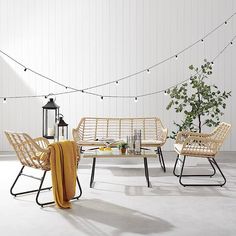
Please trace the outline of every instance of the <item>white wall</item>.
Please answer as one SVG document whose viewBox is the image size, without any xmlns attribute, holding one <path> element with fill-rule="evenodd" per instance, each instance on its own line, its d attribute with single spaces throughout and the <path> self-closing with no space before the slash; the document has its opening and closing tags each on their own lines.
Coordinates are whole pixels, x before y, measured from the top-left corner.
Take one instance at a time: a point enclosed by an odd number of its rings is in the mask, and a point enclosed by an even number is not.
<svg viewBox="0 0 236 236">
<path fill-rule="evenodd" d="M 171 0 L 66 0 L 0 0 L 0 49 L 6 52 L 29 67 L 60 82 L 79 88 L 114 80 L 147 67 L 175 53 L 195 41 L 222 22 L 236 10 L 236 2 L 232 0 L 181 0 L 177 1 Z M 180 56 L 177 60 L 172 60 L 155 69 L 149 74 L 145 73 L 115 85 L 106 86 L 92 91 L 107 94 L 134 95 L 164 89 L 189 76 L 188 64 L 200 65 L 204 58 L 212 59 L 236 33 L 236 16 L 228 24 L 207 38 L 204 43 L 200 43 Z M 102 102 L 98 98 L 79 93 L 57 97 L 57 102 L 61 107 L 61 111 L 64 115 L 71 128 L 76 126 L 82 116 L 159 116 L 170 130 L 173 128 L 172 124 L 176 114 L 165 109 L 169 99 L 162 94 L 155 95 L 141 99 L 135 104 L 133 100 L 121 99 L 106 99 Z M 9 146 L 3 134 L 4 130 L 24 131 L 28 132 L 33 136 L 41 136 L 42 114 L 41 106 L 46 103 L 46 99 L 21 99 L 19 100 L 10 100 L 5 104 L 0 103 L 0 150 L 9 150 Z M 36 94 L 64 91 L 65 90 L 23 69 L 4 56 L 0 55 L 0 92 L 1 96 Z M 235 81 L 236 70 L 234 65 L 236 48 L 236 42 L 216 61 L 212 81 L 222 89 L 232 90 L 233 94 L 224 117 L 222 119 L 235 125 L 235 108 L 234 103 L 236 82 Z M 233 131 L 223 150 L 236 150 L 236 135 Z M 172 142 L 168 141 L 165 150 L 172 150 Z"/>
</svg>

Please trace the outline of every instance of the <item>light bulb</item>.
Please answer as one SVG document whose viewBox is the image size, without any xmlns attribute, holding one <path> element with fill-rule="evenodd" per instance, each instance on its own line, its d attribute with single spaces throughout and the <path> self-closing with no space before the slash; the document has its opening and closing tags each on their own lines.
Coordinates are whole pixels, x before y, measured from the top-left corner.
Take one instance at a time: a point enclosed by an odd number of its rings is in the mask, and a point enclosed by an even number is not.
<svg viewBox="0 0 236 236">
<path fill-rule="evenodd" d="M 99 97 L 102 99 L 100 100 L 103 100 L 103 96 Z"/>
<path fill-rule="evenodd" d="M 176 60 L 178 57 L 178 55 L 175 55 Z"/>
<path fill-rule="evenodd" d="M 204 42 L 204 39 L 201 39 L 201 42 Z"/>
<path fill-rule="evenodd" d="M 118 81 L 114 82 L 116 83 L 117 86 L 119 82 Z"/>
<path fill-rule="evenodd" d="M 137 102 L 137 97 L 135 97 L 135 102 Z"/>
<path fill-rule="evenodd" d="M 7 101 L 7 99 L 5 97 L 3 100 L 4 105 Z"/>
<path fill-rule="evenodd" d="M 25 73 L 27 70 L 27 68 L 24 68 Z"/>
<path fill-rule="evenodd" d="M 166 90 L 164 92 L 165 97 L 166 96 L 168 95 L 168 94 Z"/>
<path fill-rule="evenodd" d="M 150 69 L 149 68 L 146 70 L 149 75 L 150 73 Z"/>
</svg>

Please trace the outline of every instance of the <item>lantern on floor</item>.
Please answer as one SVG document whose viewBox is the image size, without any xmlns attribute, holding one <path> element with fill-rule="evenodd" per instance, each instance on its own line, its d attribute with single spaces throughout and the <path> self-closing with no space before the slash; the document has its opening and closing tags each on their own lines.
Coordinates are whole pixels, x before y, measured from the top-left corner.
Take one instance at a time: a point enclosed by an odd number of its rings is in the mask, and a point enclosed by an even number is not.
<svg viewBox="0 0 236 236">
<path fill-rule="evenodd" d="M 55 137 L 55 124 L 59 115 L 59 107 L 55 102 L 53 98 L 50 98 L 47 104 L 42 107 L 43 109 L 43 131 L 42 129 L 43 137 L 44 137 L 48 139 L 54 139 Z"/>
<path fill-rule="evenodd" d="M 68 125 L 63 119 L 64 116 L 61 114 L 59 114 L 58 119 L 55 126 L 55 139 L 53 140 L 58 141 L 67 140 L 68 138 Z"/>
</svg>

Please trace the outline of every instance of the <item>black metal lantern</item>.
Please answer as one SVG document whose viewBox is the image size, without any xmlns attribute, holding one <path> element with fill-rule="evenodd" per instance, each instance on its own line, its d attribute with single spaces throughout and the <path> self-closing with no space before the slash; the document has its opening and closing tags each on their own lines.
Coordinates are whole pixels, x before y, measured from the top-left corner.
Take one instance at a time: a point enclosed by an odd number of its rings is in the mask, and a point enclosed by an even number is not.
<svg viewBox="0 0 236 236">
<path fill-rule="evenodd" d="M 58 141 L 69 139 L 68 138 L 68 125 L 63 119 L 63 115 L 61 114 L 59 114 L 58 120 L 55 126 L 55 139 L 53 140 Z"/>
<path fill-rule="evenodd" d="M 44 137 L 48 139 L 54 139 L 55 137 L 55 124 L 59 115 L 59 106 L 54 102 L 53 98 L 50 98 L 47 104 L 42 107 L 43 109 L 43 131 L 42 129 L 43 137 Z"/>
</svg>

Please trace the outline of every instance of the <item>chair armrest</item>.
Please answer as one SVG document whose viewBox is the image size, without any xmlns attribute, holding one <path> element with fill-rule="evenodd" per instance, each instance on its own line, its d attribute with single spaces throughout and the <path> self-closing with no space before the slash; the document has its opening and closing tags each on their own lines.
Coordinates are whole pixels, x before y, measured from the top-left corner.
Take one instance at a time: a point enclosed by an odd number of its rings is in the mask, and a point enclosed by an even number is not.
<svg viewBox="0 0 236 236">
<path fill-rule="evenodd" d="M 161 137 L 160 137 L 163 142 L 166 142 L 168 133 L 168 129 L 167 128 L 163 128 L 162 130 Z"/>
<path fill-rule="evenodd" d="M 197 153 L 198 152 L 203 151 L 207 153 L 208 152 L 210 152 L 215 155 L 218 151 L 219 148 L 221 144 L 221 141 L 219 140 L 209 138 L 205 137 L 193 136 L 189 136 L 188 139 L 187 137 L 183 143 L 182 152 L 195 152 L 196 155 Z"/>
<path fill-rule="evenodd" d="M 177 132 L 179 133 L 177 134 L 175 143 L 178 144 L 183 144 L 185 140 L 189 137 L 193 137 L 206 138 L 211 136 L 211 134 L 205 133 L 192 132 L 188 131 L 179 131 L 181 132 Z"/>
<path fill-rule="evenodd" d="M 37 145 L 38 145 L 42 148 L 47 148 L 49 144 L 49 142 L 46 138 L 42 137 L 38 137 L 38 138 L 33 139 Z"/>
</svg>

